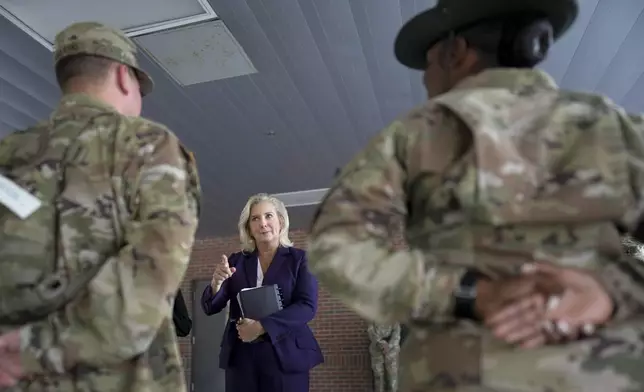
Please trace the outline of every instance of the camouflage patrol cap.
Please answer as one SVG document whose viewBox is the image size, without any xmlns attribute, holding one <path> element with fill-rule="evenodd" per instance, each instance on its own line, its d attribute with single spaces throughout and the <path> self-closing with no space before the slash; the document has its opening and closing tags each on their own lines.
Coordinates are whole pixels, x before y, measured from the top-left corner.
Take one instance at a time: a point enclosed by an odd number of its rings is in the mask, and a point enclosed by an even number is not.
<svg viewBox="0 0 644 392">
<path fill-rule="evenodd" d="M 56 64 L 64 58 L 75 55 L 88 55 L 104 57 L 126 65 L 133 69 L 140 84 L 141 93 L 144 97 L 153 90 L 154 84 L 150 76 L 139 67 L 136 55 L 138 50 L 133 41 L 120 31 L 96 22 L 81 22 L 70 25 L 56 35 L 54 59 Z"/>
<path fill-rule="evenodd" d="M 414 69 L 422 70 L 426 68 L 426 53 L 434 44 L 452 32 L 460 30 L 481 21 L 520 14 L 531 14 L 548 19 L 553 27 L 553 35 L 556 40 L 568 30 L 578 15 L 578 0 L 438 0 L 436 6 L 415 16 L 404 25 L 397 35 L 394 48 L 396 56 L 400 63 Z"/>
</svg>

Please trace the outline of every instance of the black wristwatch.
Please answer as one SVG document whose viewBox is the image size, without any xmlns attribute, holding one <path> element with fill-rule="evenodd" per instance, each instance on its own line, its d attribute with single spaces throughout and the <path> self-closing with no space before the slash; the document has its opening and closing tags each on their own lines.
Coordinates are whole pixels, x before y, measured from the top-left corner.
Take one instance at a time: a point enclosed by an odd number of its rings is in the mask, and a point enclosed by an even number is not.
<svg viewBox="0 0 644 392">
<path fill-rule="evenodd" d="M 480 321 L 480 319 L 476 313 L 475 306 L 477 295 L 477 283 L 484 275 L 477 271 L 473 270 L 468 270 L 462 277 L 459 285 L 453 294 L 454 298 L 454 316 L 458 319 L 467 319 L 476 321 Z"/>
</svg>

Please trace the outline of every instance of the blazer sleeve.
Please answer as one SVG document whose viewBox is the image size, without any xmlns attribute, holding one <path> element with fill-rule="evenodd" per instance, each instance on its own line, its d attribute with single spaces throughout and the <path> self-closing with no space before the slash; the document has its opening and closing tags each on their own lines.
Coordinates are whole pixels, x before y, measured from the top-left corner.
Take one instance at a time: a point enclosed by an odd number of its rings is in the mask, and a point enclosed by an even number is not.
<svg viewBox="0 0 644 392">
<path fill-rule="evenodd" d="M 315 316 L 317 310 L 318 296 L 318 283 L 316 279 L 309 271 L 306 253 L 302 250 L 301 261 L 297 273 L 296 281 L 291 299 L 291 304 L 283 309 L 269 316 L 259 320 L 262 326 L 273 342 L 278 341 L 293 328 L 303 326 L 312 320 Z"/>
<path fill-rule="evenodd" d="M 230 290 L 229 286 L 230 282 L 230 278 L 224 281 L 218 292 L 213 294 L 213 289 L 211 285 L 207 285 L 202 294 L 201 303 L 202 308 L 205 314 L 210 316 L 218 313 L 224 310 L 230 299 Z M 235 267 L 237 260 L 237 254 L 231 254 L 228 259 L 231 267 Z"/>
<path fill-rule="evenodd" d="M 182 337 L 188 336 L 191 330 L 192 326 L 192 321 L 189 315 L 181 290 L 178 290 L 175 300 L 173 310 L 173 320 L 177 336 Z"/>
</svg>

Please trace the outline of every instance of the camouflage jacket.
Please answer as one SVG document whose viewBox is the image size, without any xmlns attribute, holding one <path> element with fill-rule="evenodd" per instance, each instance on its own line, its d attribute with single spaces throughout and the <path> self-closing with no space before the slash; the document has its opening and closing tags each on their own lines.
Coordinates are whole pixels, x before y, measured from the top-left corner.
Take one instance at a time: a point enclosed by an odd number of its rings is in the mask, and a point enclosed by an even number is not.
<svg viewBox="0 0 644 392">
<path fill-rule="evenodd" d="M 602 348 L 605 338 L 526 352 L 515 350 L 492 339 L 483 327 L 453 319 L 453 293 L 466 269 L 479 269 L 492 276 L 518 273 L 521 264 L 538 259 L 596 270 L 618 305 L 618 314 L 604 333 L 624 351 L 630 346 L 642 351 L 642 342 L 629 341 L 643 325 L 634 321 L 644 308 L 644 270 L 640 263 L 623 255 L 616 223 L 631 229 L 641 212 L 644 184 L 644 124 L 641 117 L 630 116 L 603 97 L 559 90 L 548 74 L 534 70 L 491 69 L 467 79 L 450 91 L 424 104 L 387 127 L 344 168 L 320 206 L 312 226 L 308 263 L 326 288 L 363 317 L 379 323 L 411 323 L 412 330 L 402 352 L 401 391 L 443 391 L 469 384 L 471 391 L 596 391 L 589 369 L 612 371 L 611 376 L 602 379 L 601 392 L 644 390 L 644 378 L 630 357 L 610 358 Z M 392 242 L 403 224 L 409 249 L 397 250 Z"/>
<path fill-rule="evenodd" d="M 78 137 L 72 163 L 65 172 L 65 179 L 59 225 L 60 251 L 64 253 L 70 269 L 82 264 L 84 258 L 106 258 L 107 262 L 85 290 L 63 309 L 50 315 L 47 319 L 21 328 L 21 357 L 25 378 L 9 391 L 91 391 L 130 392 L 163 391 L 174 392 L 186 390 L 171 316 L 173 300 L 188 264 L 198 220 L 200 189 L 195 162 L 171 132 L 161 125 L 139 118 L 122 116 L 111 108 L 84 95 L 65 95 L 50 120 L 30 129 L 10 135 L 1 142 L 3 151 L 13 151 L 17 154 L 33 148 L 34 134 L 51 132 L 51 143 L 70 143 L 70 135 L 78 135 L 79 126 L 86 128 Z M 154 363 L 151 358 L 162 357 L 161 363 Z"/>
</svg>

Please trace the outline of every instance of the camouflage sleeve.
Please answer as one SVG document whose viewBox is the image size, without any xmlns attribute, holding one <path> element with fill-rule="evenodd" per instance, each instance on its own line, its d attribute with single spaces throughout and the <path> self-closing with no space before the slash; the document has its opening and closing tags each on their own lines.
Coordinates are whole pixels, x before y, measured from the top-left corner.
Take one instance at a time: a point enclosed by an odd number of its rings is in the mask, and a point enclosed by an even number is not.
<svg viewBox="0 0 644 392">
<path fill-rule="evenodd" d="M 644 310 L 644 263 L 640 260 L 630 255 L 621 259 L 617 262 L 609 264 L 602 268 L 598 275 L 600 280 L 612 298 L 615 305 L 615 310 L 613 315 L 612 322 L 617 322 L 628 321 L 636 318 L 640 321 Z"/>
<path fill-rule="evenodd" d="M 453 304 L 452 294 L 465 269 L 444 263 L 435 255 L 421 248 L 396 249 L 394 242 L 400 235 L 407 216 L 407 184 L 410 166 L 418 166 L 418 160 L 423 160 L 423 178 L 437 188 L 441 186 L 439 177 L 456 154 L 455 128 L 452 124 L 425 112 L 420 115 L 407 117 L 390 125 L 344 168 L 321 204 L 312 225 L 309 249 L 309 264 L 323 286 L 361 316 L 375 322 L 388 324 L 413 320 L 417 322 L 438 322 L 451 320 Z M 418 151 L 419 146 L 432 146 L 428 151 Z"/>
<path fill-rule="evenodd" d="M 130 220 L 125 223 L 123 246 L 117 254 L 109 259 L 81 297 L 69 304 L 65 309 L 53 314 L 45 321 L 26 326 L 21 330 L 23 367 L 26 375 L 60 373 L 74 369 L 100 368 L 121 364 L 145 352 L 148 348 L 162 323 L 171 317 L 172 303 L 188 264 L 198 220 L 200 190 L 194 159 L 183 148 L 175 136 L 161 126 L 145 123 L 135 129 L 125 129 L 115 144 L 115 171 L 120 174 L 126 202 L 129 206 Z"/>
<path fill-rule="evenodd" d="M 600 279 L 611 296 L 616 307 L 612 321 L 619 322 L 641 316 L 644 311 L 644 264 L 637 255 L 633 255 L 630 251 L 632 247 L 630 236 L 623 239 L 625 251 L 629 255 L 616 262 L 605 266 L 599 274 Z M 618 108 L 618 113 L 621 119 L 625 146 L 628 152 L 629 179 L 633 201 L 631 210 L 626 213 L 621 225 L 637 237 L 642 236 L 644 232 L 640 232 L 644 226 L 644 116 L 639 116 L 626 114 L 622 109 Z"/>
<path fill-rule="evenodd" d="M 633 198 L 632 206 L 623 219 L 622 224 L 627 230 L 632 233 L 638 230 L 638 226 L 644 219 L 644 116 L 640 116 L 628 115 L 620 110 L 620 115 L 622 122 L 622 126 L 624 141 L 624 145 L 628 154 L 628 172 L 631 191 Z"/>
<path fill-rule="evenodd" d="M 371 342 L 374 342 L 378 340 L 378 336 L 376 333 L 375 326 L 373 323 L 369 323 L 367 327 L 367 333 L 368 337 Z"/>
<path fill-rule="evenodd" d="M 397 323 L 393 325 L 393 329 L 391 341 L 397 346 L 400 346 L 401 334 L 401 327 L 399 323 Z"/>
</svg>

